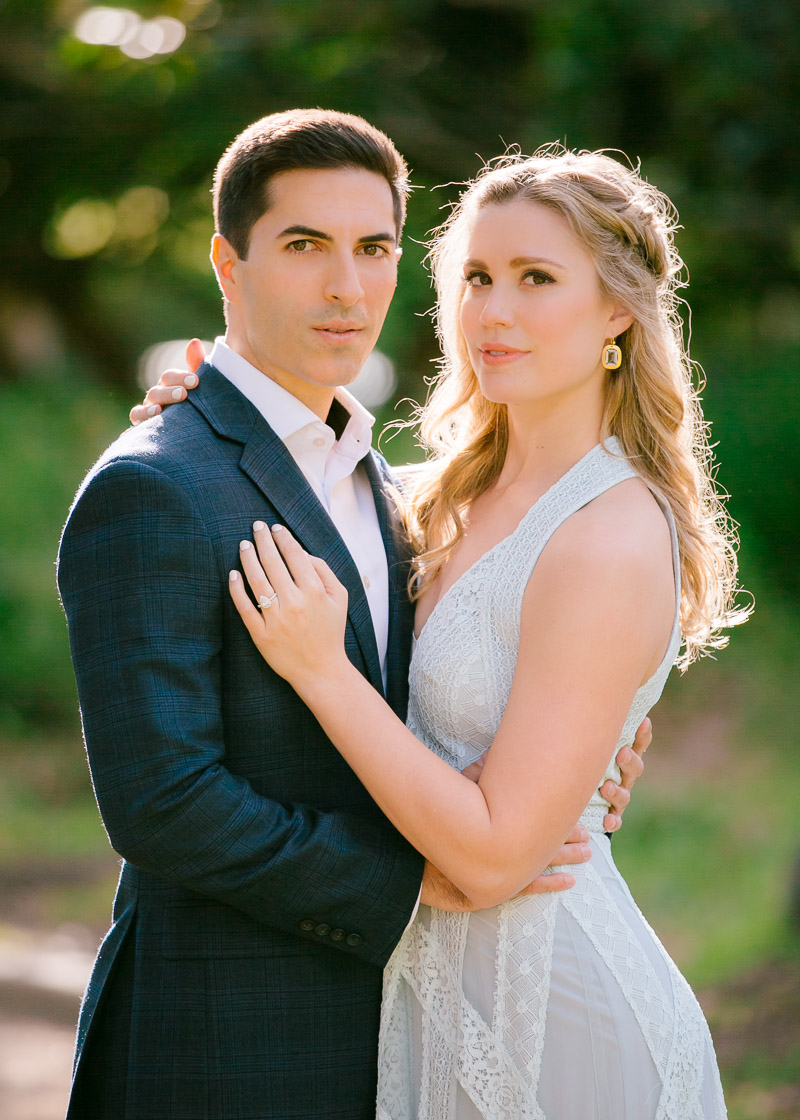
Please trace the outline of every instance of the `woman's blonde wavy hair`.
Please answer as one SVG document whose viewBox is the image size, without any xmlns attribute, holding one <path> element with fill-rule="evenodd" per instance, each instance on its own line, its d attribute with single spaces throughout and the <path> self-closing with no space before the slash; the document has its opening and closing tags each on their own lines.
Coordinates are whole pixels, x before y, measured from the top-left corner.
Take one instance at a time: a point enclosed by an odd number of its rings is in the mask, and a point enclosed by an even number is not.
<svg viewBox="0 0 800 1120">
<path fill-rule="evenodd" d="M 682 583 L 681 624 L 685 647 L 678 664 L 684 669 L 697 657 L 728 643 L 720 629 L 743 622 L 751 609 L 738 607 L 734 600 L 737 587 L 736 534 L 714 480 L 708 435 L 683 338 L 678 290 L 685 285 L 682 262 L 674 243 L 677 214 L 666 196 L 630 169 L 602 152 L 572 152 L 551 144 L 528 159 L 514 152 L 486 165 L 466 190 L 432 240 L 429 255 L 437 296 L 435 320 L 443 357 L 427 403 L 415 416 L 429 461 L 409 472 L 401 501 L 407 527 L 417 554 L 411 581 L 411 593 L 416 599 L 435 577 L 462 536 L 469 506 L 499 475 L 506 454 L 508 431 L 507 406 L 489 401 L 480 393 L 459 321 L 465 285 L 462 272 L 471 220 L 479 209 L 522 199 L 548 207 L 560 214 L 593 258 L 603 294 L 635 317 L 632 325 L 618 340 L 623 353 L 622 367 L 607 375 L 603 431 L 618 439 L 626 456 L 643 479 L 667 501 L 675 517 L 680 550 Z"/>
</svg>

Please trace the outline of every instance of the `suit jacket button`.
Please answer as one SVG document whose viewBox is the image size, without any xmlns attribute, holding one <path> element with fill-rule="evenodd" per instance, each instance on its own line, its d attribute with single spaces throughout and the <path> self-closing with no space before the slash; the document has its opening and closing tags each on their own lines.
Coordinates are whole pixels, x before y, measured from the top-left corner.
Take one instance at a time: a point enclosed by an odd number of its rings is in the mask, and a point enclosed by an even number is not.
<svg viewBox="0 0 800 1120">
<path fill-rule="evenodd" d="M 313 920 L 309 919 L 304 919 L 299 922 L 299 928 L 305 932 L 310 932 L 314 930 L 315 924 Z"/>
<path fill-rule="evenodd" d="M 331 930 L 330 937 L 331 940 L 337 942 L 343 940 L 345 937 L 345 931 L 339 928 L 335 928 Z"/>
<path fill-rule="evenodd" d="M 321 923 L 315 926 L 314 932 L 321 937 L 326 937 L 330 932 L 330 926 L 324 923 Z"/>
<path fill-rule="evenodd" d="M 346 944 L 351 947 L 357 947 L 361 945 L 363 940 L 362 936 L 357 933 L 351 933 L 346 936 Z"/>
</svg>

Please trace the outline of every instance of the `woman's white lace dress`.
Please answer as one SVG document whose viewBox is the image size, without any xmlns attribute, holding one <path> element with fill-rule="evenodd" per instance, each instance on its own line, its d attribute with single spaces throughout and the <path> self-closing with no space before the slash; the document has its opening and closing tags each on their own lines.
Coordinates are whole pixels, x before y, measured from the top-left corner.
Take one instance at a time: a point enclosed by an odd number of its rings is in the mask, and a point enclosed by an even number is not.
<svg viewBox="0 0 800 1120">
<path fill-rule="evenodd" d="M 596 793 L 580 820 L 591 833 L 593 860 L 577 871 L 577 885 L 564 893 L 516 899 L 487 911 L 460 916 L 422 907 L 386 967 L 381 1027 L 378 1120 L 716 1120 L 726 1115 L 711 1038 L 695 997 L 638 909 L 616 867 L 601 822 L 608 806 Z M 615 484 L 635 476 L 614 439 L 594 448 L 540 499 L 515 530 L 469 569 L 435 607 L 416 645 L 412 662 L 409 726 L 420 739 L 453 766 L 461 770 L 490 747 L 506 706 L 517 658 L 522 599 L 534 565 L 552 533 L 570 515 Z M 674 525 L 668 511 L 676 576 L 676 619 L 669 648 L 657 672 L 636 694 L 617 747 L 631 743 L 637 726 L 659 697 L 680 645 L 677 611 L 679 569 Z M 606 775 L 620 778 L 612 759 Z"/>
</svg>

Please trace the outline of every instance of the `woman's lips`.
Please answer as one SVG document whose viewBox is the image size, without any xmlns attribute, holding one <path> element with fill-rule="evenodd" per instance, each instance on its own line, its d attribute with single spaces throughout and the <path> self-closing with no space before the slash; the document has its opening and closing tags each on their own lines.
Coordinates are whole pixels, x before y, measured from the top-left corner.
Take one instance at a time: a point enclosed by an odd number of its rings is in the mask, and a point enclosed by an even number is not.
<svg viewBox="0 0 800 1120">
<path fill-rule="evenodd" d="M 508 364 L 527 354 L 527 351 L 521 350 L 498 343 L 488 343 L 481 345 L 480 349 L 481 357 L 484 364 L 491 366 L 496 366 Z"/>
</svg>

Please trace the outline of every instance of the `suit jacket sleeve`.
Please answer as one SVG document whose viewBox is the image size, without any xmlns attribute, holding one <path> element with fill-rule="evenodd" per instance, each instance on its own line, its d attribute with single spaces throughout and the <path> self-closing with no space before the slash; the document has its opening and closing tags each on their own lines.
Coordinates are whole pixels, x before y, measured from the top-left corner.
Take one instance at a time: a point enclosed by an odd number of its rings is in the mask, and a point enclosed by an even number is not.
<svg viewBox="0 0 800 1120">
<path fill-rule="evenodd" d="M 299 923 L 310 918 L 362 934 L 362 944 L 336 946 L 383 966 L 403 931 L 418 897 L 423 861 L 383 818 L 280 804 L 257 794 L 248 782 L 226 769 L 222 704 L 222 617 L 227 591 L 216 552 L 191 493 L 167 474 L 143 462 L 115 460 L 96 470 L 70 514 L 59 551 L 59 587 L 67 617 L 89 760 L 98 803 L 112 846 L 130 862 L 187 888 L 234 906 L 257 920 L 303 936 Z"/>
</svg>

